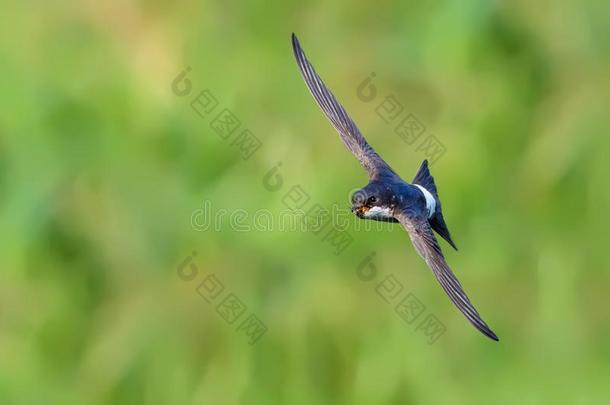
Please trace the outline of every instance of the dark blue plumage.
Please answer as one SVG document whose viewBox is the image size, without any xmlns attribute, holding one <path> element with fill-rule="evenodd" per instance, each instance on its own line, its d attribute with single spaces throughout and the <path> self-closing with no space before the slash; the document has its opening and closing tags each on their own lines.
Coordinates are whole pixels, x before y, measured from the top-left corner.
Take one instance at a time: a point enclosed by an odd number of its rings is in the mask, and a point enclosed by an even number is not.
<svg viewBox="0 0 610 405">
<path fill-rule="evenodd" d="M 340 136 L 343 143 L 354 155 L 369 174 L 369 183 L 352 195 L 352 210 L 359 218 L 380 221 L 401 223 L 407 231 L 416 250 L 430 268 L 446 293 L 455 305 L 476 328 L 491 339 L 499 340 L 495 334 L 482 319 L 468 298 L 459 282 L 447 264 L 433 232 L 435 231 L 457 250 L 442 215 L 441 204 L 436 185 L 428 167 L 428 162 L 424 160 L 411 184 L 404 181 L 377 153 L 368 143 L 351 118 L 323 82 L 307 59 L 294 33 L 292 39 L 293 50 L 299 68 L 309 90 L 320 107 Z"/>
</svg>

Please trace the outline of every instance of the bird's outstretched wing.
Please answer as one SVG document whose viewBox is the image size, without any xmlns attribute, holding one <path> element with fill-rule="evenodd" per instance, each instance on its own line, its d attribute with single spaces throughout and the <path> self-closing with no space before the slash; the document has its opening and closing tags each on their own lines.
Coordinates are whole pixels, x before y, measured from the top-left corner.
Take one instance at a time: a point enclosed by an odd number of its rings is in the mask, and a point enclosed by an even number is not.
<svg viewBox="0 0 610 405">
<path fill-rule="evenodd" d="M 426 218 L 402 210 L 400 213 L 395 213 L 396 218 L 399 220 L 408 232 L 412 243 L 420 256 L 424 259 L 451 300 L 455 305 L 474 326 L 485 335 L 494 340 L 499 340 L 496 335 L 482 319 L 468 298 L 461 285 L 451 270 L 446 262 L 439 245 Z"/>
<path fill-rule="evenodd" d="M 292 43 L 295 57 L 305 82 L 314 98 L 333 126 L 338 132 L 343 142 L 359 161 L 368 173 L 371 179 L 386 175 L 397 175 L 390 167 L 374 150 L 368 143 L 353 121 L 342 106 L 323 82 L 307 59 L 304 52 L 300 46 L 298 39 L 292 33 Z"/>
</svg>

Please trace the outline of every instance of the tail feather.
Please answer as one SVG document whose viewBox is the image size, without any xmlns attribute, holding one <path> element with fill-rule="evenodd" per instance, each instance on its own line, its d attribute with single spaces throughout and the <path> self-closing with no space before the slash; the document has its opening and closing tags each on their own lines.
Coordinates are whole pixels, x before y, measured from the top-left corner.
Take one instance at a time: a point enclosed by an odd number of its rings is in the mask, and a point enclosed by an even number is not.
<svg viewBox="0 0 610 405">
<path fill-rule="evenodd" d="M 438 213 L 432 216 L 429 220 L 429 222 L 433 230 L 435 231 L 442 237 L 457 251 L 458 249 L 452 239 L 446 224 L 442 215 L 439 211 Z"/>
<path fill-rule="evenodd" d="M 430 173 L 427 160 L 424 160 L 421 165 L 415 177 L 412 182 L 423 187 L 433 195 L 436 201 L 436 206 L 435 213 L 429 218 L 429 222 L 433 230 L 446 240 L 455 250 L 458 250 L 450 235 L 450 233 L 442 215 L 441 203 L 438 194 L 434 179 Z"/>
<path fill-rule="evenodd" d="M 428 166 L 428 161 L 424 160 L 421 165 L 413 181 L 414 184 L 418 184 L 423 187 L 427 189 L 428 191 L 434 195 L 438 202 L 438 198 L 436 186 L 434 182 L 434 179 L 430 173 Z"/>
</svg>

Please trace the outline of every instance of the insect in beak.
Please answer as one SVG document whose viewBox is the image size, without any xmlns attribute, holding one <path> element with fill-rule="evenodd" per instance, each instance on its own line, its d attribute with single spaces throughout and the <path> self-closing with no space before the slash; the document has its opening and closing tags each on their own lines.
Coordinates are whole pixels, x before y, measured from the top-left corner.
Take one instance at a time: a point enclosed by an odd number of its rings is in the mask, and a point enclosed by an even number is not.
<svg viewBox="0 0 610 405">
<path fill-rule="evenodd" d="M 352 212 L 356 215 L 360 217 L 364 216 L 364 214 L 370 209 L 364 205 L 359 205 L 361 206 L 352 206 Z"/>
</svg>

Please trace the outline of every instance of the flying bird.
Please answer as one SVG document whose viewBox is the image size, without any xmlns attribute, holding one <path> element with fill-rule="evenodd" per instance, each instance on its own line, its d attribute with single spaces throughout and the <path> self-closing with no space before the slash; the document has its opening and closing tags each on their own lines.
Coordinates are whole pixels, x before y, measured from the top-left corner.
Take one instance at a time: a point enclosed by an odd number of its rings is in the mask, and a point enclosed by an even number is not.
<svg viewBox="0 0 610 405">
<path fill-rule="evenodd" d="M 474 327 L 491 339 L 498 341 L 498 337 L 483 320 L 468 298 L 460 283 L 448 265 L 433 231 L 442 237 L 456 250 L 458 249 L 452 239 L 443 217 L 441 205 L 434 179 L 430 173 L 427 160 L 424 160 L 411 183 L 404 181 L 379 155 L 368 143 L 354 122 L 324 83 L 306 57 L 295 34 L 292 33 L 292 44 L 296 61 L 306 84 L 317 103 L 338 133 L 342 141 L 368 173 L 369 183 L 352 195 L 352 212 L 358 217 L 362 219 L 400 223 L 407 230 L 414 248 L 427 264 L 450 299 Z"/>
</svg>

